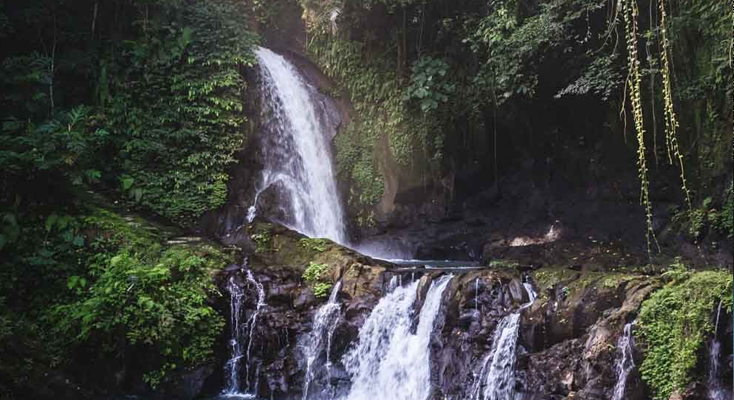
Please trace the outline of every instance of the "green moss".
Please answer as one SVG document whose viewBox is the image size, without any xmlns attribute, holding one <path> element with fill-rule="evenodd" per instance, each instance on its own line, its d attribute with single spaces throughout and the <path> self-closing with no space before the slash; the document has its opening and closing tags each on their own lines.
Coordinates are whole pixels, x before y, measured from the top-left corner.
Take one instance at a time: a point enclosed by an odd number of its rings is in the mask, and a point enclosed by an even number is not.
<svg viewBox="0 0 734 400">
<path fill-rule="evenodd" d="M 439 169 L 443 148 L 443 130 L 439 128 L 436 113 L 425 114 L 412 109 L 404 100 L 405 85 L 395 71 L 394 60 L 378 55 L 366 54 L 362 43 L 347 40 L 325 33 L 321 27 L 315 27 L 312 31 L 313 37 L 309 44 L 310 55 L 328 75 L 338 82 L 341 93 L 348 94 L 354 107 L 352 120 L 345 130 L 338 134 L 335 141 L 337 152 L 337 169 L 340 179 L 350 182 L 351 186 L 347 201 L 360 225 L 369 225 L 373 220 L 371 208 L 378 204 L 384 193 L 385 181 L 383 171 L 389 168 L 411 167 L 409 171 L 430 171 Z M 398 163 L 395 167 L 386 163 Z"/>
<path fill-rule="evenodd" d="M 509 259 L 501 259 L 497 260 L 494 260 L 490 261 L 489 266 L 490 268 L 505 269 L 513 269 L 518 267 L 519 266 L 519 262 L 515 260 Z"/>
<path fill-rule="evenodd" d="M 564 267 L 548 267 L 533 271 L 532 275 L 533 279 L 538 285 L 541 290 L 545 290 L 552 289 L 560 283 L 565 283 L 575 279 L 578 277 L 579 273 Z"/>
<path fill-rule="evenodd" d="M 646 345 L 645 358 L 640 368 L 643 380 L 651 387 L 656 400 L 667 399 L 673 391 L 684 389 L 704 369 L 696 367 L 700 350 L 712 328 L 711 317 L 720 301 L 730 313 L 732 309 L 732 275 L 725 271 L 704 271 L 702 272 L 678 273 L 667 275 L 674 279 L 643 303 L 638 320 L 637 336 Z"/>
</svg>

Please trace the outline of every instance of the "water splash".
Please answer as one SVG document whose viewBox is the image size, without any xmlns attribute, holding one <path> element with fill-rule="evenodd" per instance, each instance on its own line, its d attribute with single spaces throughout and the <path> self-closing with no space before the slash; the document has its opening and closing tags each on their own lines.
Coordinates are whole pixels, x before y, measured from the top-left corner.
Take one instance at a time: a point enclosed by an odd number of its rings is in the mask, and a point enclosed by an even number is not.
<svg viewBox="0 0 734 400">
<path fill-rule="evenodd" d="M 302 399 L 305 400 L 309 397 L 309 392 L 310 386 L 315 374 L 316 367 L 316 363 L 321 354 L 325 352 L 326 356 L 325 366 L 327 370 L 327 375 L 330 375 L 331 360 L 330 359 L 330 351 L 333 334 L 337 326 L 340 316 L 341 305 L 337 301 L 337 297 L 342 284 L 340 280 L 334 287 L 329 298 L 328 302 L 318 309 L 314 317 L 313 328 L 304 344 L 304 350 L 307 366 L 306 364 L 305 380 L 303 390 Z"/>
<path fill-rule="evenodd" d="M 404 287 L 399 287 L 381 299 L 368 318 L 359 333 L 359 341 L 356 347 L 345 356 L 344 363 L 352 377 L 352 387 L 346 400 L 372 400 L 379 399 L 402 400 L 426 400 L 431 392 L 430 371 L 430 355 L 429 344 L 434 322 L 440 308 L 443 293 L 452 277 L 442 276 L 432 282 L 419 315 L 419 322 L 415 333 L 411 333 L 413 306 L 417 296 L 418 281 Z"/>
<path fill-rule="evenodd" d="M 625 325 L 622 336 L 618 339 L 617 348 L 620 354 L 615 364 L 615 368 L 617 373 L 617 381 L 614 388 L 612 400 L 620 400 L 624 399 L 626 385 L 629 374 L 635 367 L 633 356 L 633 347 L 632 328 L 635 322 L 632 322 Z"/>
<path fill-rule="evenodd" d="M 303 80 L 294 66 L 283 57 L 265 48 L 258 48 L 255 53 L 261 67 L 264 127 L 270 132 L 264 137 L 265 169 L 263 173 L 263 189 L 277 182 L 280 198 L 288 203 L 279 205 L 287 211 L 287 220 L 281 222 L 311 237 L 325 237 L 343 245 L 347 242 L 344 226 L 342 206 L 338 197 L 335 177 L 332 166 L 329 139 L 326 134 L 327 130 L 315 107 L 316 102 L 311 99 L 316 90 Z M 248 214 L 254 216 L 257 211 L 254 207 Z"/>
</svg>

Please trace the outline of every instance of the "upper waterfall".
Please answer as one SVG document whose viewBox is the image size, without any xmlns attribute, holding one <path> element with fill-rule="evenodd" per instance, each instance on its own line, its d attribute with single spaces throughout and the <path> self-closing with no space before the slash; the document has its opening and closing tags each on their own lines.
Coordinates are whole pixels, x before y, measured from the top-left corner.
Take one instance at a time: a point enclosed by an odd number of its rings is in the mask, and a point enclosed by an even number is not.
<svg viewBox="0 0 734 400">
<path fill-rule="evenodd" d="M 261 68 L 263 115 L 263 125 L 267 130 L 263 148 L 266 162 L 257 194 L 274 184 L 278 185 L 280 199 L 288 203 L 278 205 L 286 212 L 287 220 L 281 222 L 308 236 L 327 238 L 341 244 L 346 244 L 343 211 L 338 195 L 329 142 L 324 123 L 317 112 L 313 98 L 316 89 L 303 80 L 295 67 L 283 57 L 261 46 L 255 52 Z"/>
</svg>

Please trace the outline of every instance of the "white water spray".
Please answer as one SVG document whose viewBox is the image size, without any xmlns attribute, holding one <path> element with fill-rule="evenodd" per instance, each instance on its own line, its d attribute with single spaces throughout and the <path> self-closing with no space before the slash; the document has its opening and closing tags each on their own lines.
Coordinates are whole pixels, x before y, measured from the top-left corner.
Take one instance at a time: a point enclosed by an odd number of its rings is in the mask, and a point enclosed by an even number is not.
<svg viewBox="0 0 734 400">
<path fill-rule="evenodd" d="M 429 343 L 435 319 L 440 308 L 443 293 L 452 277 L 443 275 L 432 283 L 420 312 L 418 325 L 415 334 L 411 333 L 413 306 L 417 295 L 418 281 L 404 287 L 397 287 L 390 293 L 381 299 L 368 318 L 360 331 L 358 345 L 344 357 L 344 362 L 347 370 L 352 376 L 352 387 L 346 400 L 372 400 L 379 399 L 402 400 L 426 400 L 431 393 Z"/>
<path fill-rule="evenodd" d="M 303 80 L 294 66 L 283 57 L 265 48 L 258 48 L 255 53 L 261 67 L 264 125 L 269 131 L 264 139 L 265 165 L 260 192 L 270 186 L 277 183 L 281 200 L 286 199 L 288 204 L 279 204 L 287 211 L 287 221 L 281 222 L 311 237 L 325 237 L 341 244 L 346 244 L 342 208 L 337 193 L 335 176 L 332 167 L 329 139 L 323 122 L 316 111 L 312 97 L 316 90 Z M 256 216 L 256 205 L 248 209 L 248 219 Z"/>
</svg>

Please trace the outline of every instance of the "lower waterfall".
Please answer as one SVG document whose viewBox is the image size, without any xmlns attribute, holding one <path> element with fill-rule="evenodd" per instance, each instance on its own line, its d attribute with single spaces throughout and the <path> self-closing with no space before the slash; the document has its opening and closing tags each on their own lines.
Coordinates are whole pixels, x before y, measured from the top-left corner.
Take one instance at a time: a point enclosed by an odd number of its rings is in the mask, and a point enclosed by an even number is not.
<svg viewBox="0 0 734 400">
<path fill-rule="evenodd" d="M 531 305 L 538 296 L 530 283 L 522 283 L 528 295 L 529 301 L 516 312 L 505 316 L 499 323 L 494 331 L 491 350 L 485 359 L 471 391 L 471 400 L 513 400 L 515 396 L 515 365 L 517 357 L 517 345 L 519 334 L 521 311 Z"/>
<path fill-rule="evenodd" d="M 230 277 L 227 287 L 230 293 L 230 312 L 231 336 L 230 341 L 231 353 L 231 357 L 225 365 L 225 372 L 226 386 L 223 392 L 225 394 L 236 394 L 241 391 L 239 375 L 240 367 L 240 362 L 243 356 L 243 348 L 241 326 L 239 319 L 241 314 L 242 298 L 245 292 L 236 283 L 234 277 Z"/>
<path fill-rule="evenodd" d="M 714 327 L 714 335 L 710 342 L 708 357 L 708 377 L 707 381 L 708 389 L 708 400 L 728 400 L 732 398 L 731 381 L 726 384 L 722 382 L 721 373 L 721 343 L 718 338 L 718 331 L 723 301 L 719 301 Z"/>
<path fill-rule="evenodd" d="M 320 366 L 317 363 L 322 354 L 325 353 L 324 366 L 327 370 L 328 375 L 331 364 L 330 355 L 331 341 L 334 331 L 339 321 L 341 306 L 337 301 L 337 296 L 341 286 L 341 280 L 334 287 L 327 303 L 320 307 L 314 315 L 313 327 L 304 344 L 304 350 L 306 361 L 306 367 L 302 399 L 305 400 L 309 398 L 309 393 L 310 385 L 314 377 L 316 369 Z"/>
<path fill-rule="evenodd" d="M 249 269 L 245 271 L 247 281 L 254 286 L 257 292 L 257 300 L 256 307 L 246 324 L 242 324 L 240 320 L 244 290 L 237 283 L 234 276 L 230 277 L 227 287 L 230 293 L 230 312 L 231 336 L 230 341 L 231 353 L 230 358 L 225 365 L 225 373 L 226 385 L 222 394 L 228 397 L 245 397 L 240 379 L 242 359 L 245 358 L 245 391 L 250 392 L 257 392 L 257 387 L 250 388 L 251 354 L 255 330 L 259 314 L 265 303 L 265 293 L 263 285 L 256 280 Z M 256 373 L 255 373 L 255 382 L 259 381 Z M 246 261 L 242 268 L 246 268 Z M 242 346 L 247 342 L 247 347 Z"/>
<path fill-rule="evenodd" d="M 627 379 L 630 373 L 635 366 L 632 352 L 633 348 L 632 333 L 632 328 L 634 322 L 625 325 L 623 334 L 619 339 L 617 346 L 619 353 L 620 353 L 615 366 L 617 374 L 617 381 L 614 390 L 612 400 L 623 400 L 625 392 Z"/>
<path fill-rule="evenodd" d="M 352 388 L 344 400 L 426 400 L 431 393 L 429 344 L 435 319 L 439 311 L 443 294 L 453 276 L 443 276 L 432 282 L 419 315 L 419 322 L 415 333 L 411 333 L 414 312 L 413 307 L 416 299 L 419 282 L 414 282 L 404 287 L 397 287 L 390 293 L 381 299 L 361 328 L 357 346 L 345 356 L 344 363 L 352 378 Z"/>
</svg>

